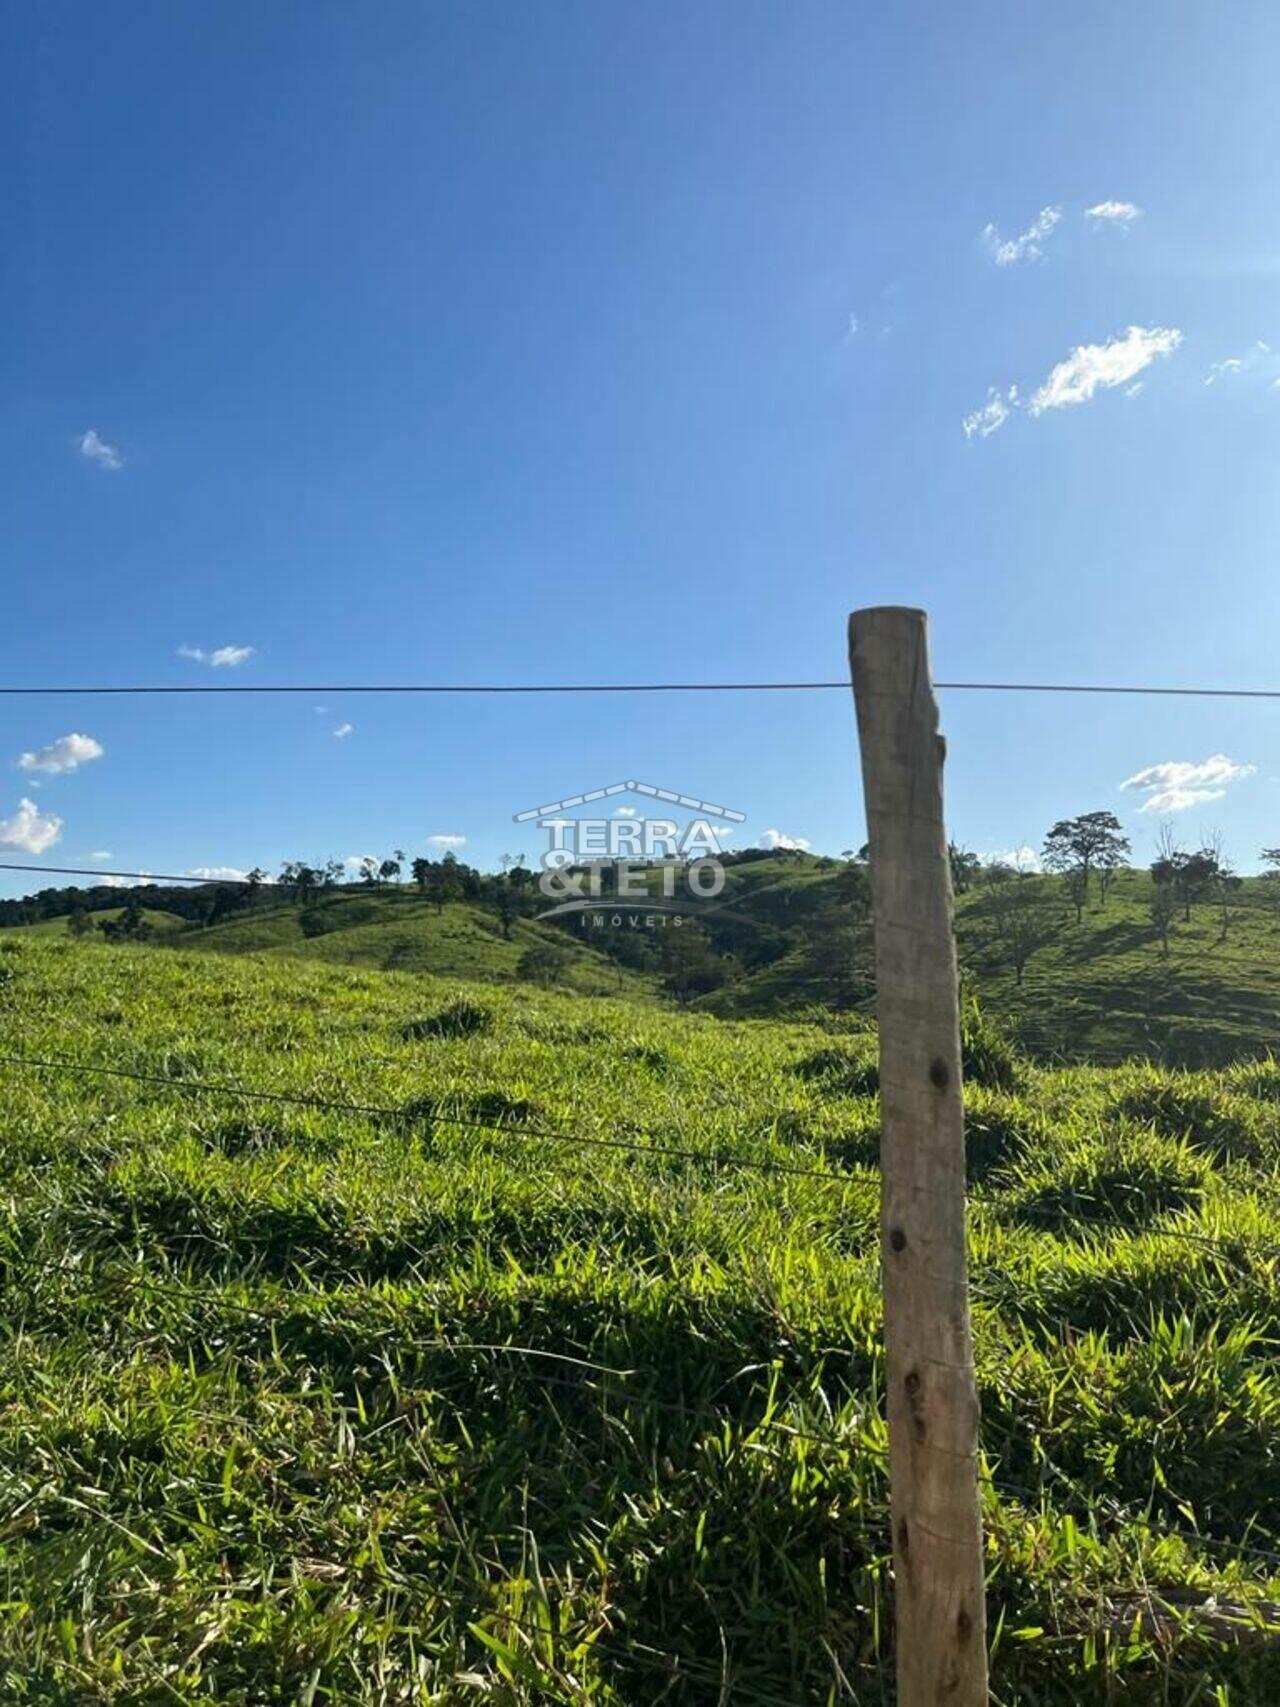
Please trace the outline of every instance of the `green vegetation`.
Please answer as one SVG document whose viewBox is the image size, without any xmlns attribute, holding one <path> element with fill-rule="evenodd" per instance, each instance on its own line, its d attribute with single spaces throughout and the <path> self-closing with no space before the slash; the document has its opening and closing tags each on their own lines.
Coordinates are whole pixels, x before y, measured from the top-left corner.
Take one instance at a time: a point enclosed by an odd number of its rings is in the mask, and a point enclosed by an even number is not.
<svg viewBox="0 0 1280 1707">
<path fill-rule="evenodd" d="M 874 1003 L 868 869 L 861 855 L 838 860 L 783 850 L 748 849 L 726 857 L 724 894 L 683 924 L 634 913 L 610 897 L 614 879 L 606 866 L 599 909 L 551 922 L 536 917 L 548 905 L 522 864 L 486 875 L 451 858 L 412 861 L 408 883 L 401 857 L 370 863 L 360 884 L 340 883 L 341 870 L 286 862 L 279 884 L 233 888 L 145 885 L 126 893 L 146 937 L 174 947 L 288 955 L 352 966 L 539 985 L 587 994 L 647 995 L 729 1018 L 803 1017 L 814 1010 L 870 1013 Z M 1153 1059 L 1180 1066 L 1221 1066 L 1280 1047 L 1280 875 L 1239 879 L 1216 844 L 1185 852 L 1165 833 L 1149 872 L 1123 866 L 1128 845 L 1111 813 L 1095 812 L 1054 824 L 1044 844 L 1051 875 L 981 863 L 964 849 L 952 848 L 960 958 L 967 988 L 1029 1055 L 1043 1062 Z M 66 888 L 0 904 L 0 923 L 73 934 L 120 920 L 120 890 Z M 653 867 L 647 885 L 658 894 L 663 872 Z"/>
<path fill-rule="evenodd" d="M 50 1703 L 648 1703 L 883 1701 L 891 1649 L 880 1384 L 874 1036 L 856 1013 L 815 1023 L 734 1021 L 638 1001 L 333 965 L 311 952 L 324 935 L 241 956 L 73 937 L 65 929 L 0 934 L 1 1054 L 114 1066 L 141 1080 L 0 1065 L 7 1190 L 0 1223 L 4 1350 L 0 1387 L 0 1700 Z M 1280 1697 L 1280 1654 L 1267 1632 L 1280 1591 L 1280 1066 L 1262 1058 L 1211 1075 L 1150 1066 L 1044 1069 L 1021 1060 L 973 1013 L 966 1034 L 976 1342 L 983 1407 L 994 1684 L 1000 1703 L 1260 1704 Z M 210 1085 L 257 1087 L 301 1103 L 216 1094 Z M 1107 907 L 1141 913 L 1120 879 Z M 827 873 L 798 870 L 795 890 L 820 887 Z"/>
</svg>

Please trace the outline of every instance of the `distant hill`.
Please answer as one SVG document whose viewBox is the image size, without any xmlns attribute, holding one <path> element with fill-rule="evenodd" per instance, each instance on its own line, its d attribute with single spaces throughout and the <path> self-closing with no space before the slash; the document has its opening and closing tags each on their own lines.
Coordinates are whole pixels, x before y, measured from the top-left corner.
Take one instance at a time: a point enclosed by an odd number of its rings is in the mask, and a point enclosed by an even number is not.
<svg viewBox="0 0 1280 1707">
<path fill-rule="evenodd" d="M 288 955 L 340 965 L 504 981 L 525 977 L 584 994 L 645 995 L 649 987 L 645 979 L 552 928 L 522 917 L 510 921 L 508 937 L 497 914 L 486 906 L 465 901 L 449 902 L 439 909 L 406 888 L 383 888 L 369 892 L 340 890 L 306 909 L 289 902 L 262 906 L 209 927 L 187 930 L 182 945 L 226 953 Z M 531 968 L 524 957 L 537 950 L 561 959 L 559 970 Z"/>
<path fill-rule="evenodd" d="M 154 885 L 136 892 L 154 943 L 233 954 L 268 955 L 462 978 L 549 983 L 570 992 L 681 1000 L 707 1014 L 729 1019 L 799 1016 L 824 1008 L 870 1012 L 874 999 L 866 867 L 802 853 L 754 851 L 727 863 L 725 891 L 697 925 L 680 930 L 582 929 L 581 920 L 547 924 L 529 916 L 541 899 L 527 892 L 516 917 L 494 905 L 496 878 L 477 898 L 450 900 L 441 909 L 407 885 L 333 887 L 304 907 L 269 889 L 216 923 L 202 924 L 198 896 Z M 1030 1054 L 1041 1059 L 1109 1061 L 1140 1054 L 1184 1065 L 1220 1065 L 1241 1056 L 1280 1052 L 1280 879 L 1247 878 L 1233 894 L 1231 918 L 1206 901 L 1173 923 L 1166 957 L 1149 913 L 1151 882 L 1144 872 L 1122 872 L 1103 901 L 1095 887 L 1078 925 L 1058 879 L 1020 878 L 1049 927 L 1049 938 L 1029 957 L 1021 984 L 1000 941 L 995 892 L 982 876 L 956 900 L 958 949 L 964 985 Z M 45 935 L 69 929 L 66 915 L 19 927 Z M 119 916 L 125 892 L 111 892 L 111 905 L 89 913 L 91 923 Z M 605 897 L 599 909 L 608 921 L 617 915 L 617 904 Z"/>
</svg>

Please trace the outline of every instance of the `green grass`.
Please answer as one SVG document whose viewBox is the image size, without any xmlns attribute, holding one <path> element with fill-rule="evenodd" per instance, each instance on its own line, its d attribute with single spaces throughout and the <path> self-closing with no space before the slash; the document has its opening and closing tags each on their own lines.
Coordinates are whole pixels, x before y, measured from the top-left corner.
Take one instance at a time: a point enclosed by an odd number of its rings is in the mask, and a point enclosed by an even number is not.
<svg viewBox="0 0 1280 1707">
<path fill-rule="evenodd" d="M 1239 895 L 1239 912 L 1223 940 L 1218 912 L 1208 903 L 1195 906 L 1189 923 L 1179 914 L 1165 958 L 1149 919 L 1150 881 L 1144 873 L 1120 874 L 1103 905 L 1095 890 L 1080 926 L 1074 923 L 1069 907 L 1058 905 L 1065 922 L 1059 937 L 1032 957 L 1021 988 L 990 947 L 986 897 L 980 888 L 961 898 L 957 921 L 961 958 L 986 1007 L 1006 1021 L 1030 1049 L 1071 1059 L 1113 1060 L 1126 1055 L 1148 1055 L 1185 1066 L 1226 1064 L 1240 1055 L 1265 1053 L 1280 1046 L 1280 881 L 1256 878 L 1245 881 Z"/>
<path fill-rule="evenodd" d="M 189 1087 L 0 1066 L 6 1193 L 0 1211 L 0 1563 L 0 1700 L 48 1703 L 563 1703 L 882 1702 L 891 1655 L 880 1378 L 874 1039 L 861 1023 L 729 1023 L 642 1003 L 333 965 L 280 952 L 238 956 L 112 946 L 22 931 L 0 937 L 1 1052 L 112 1065 Z M 973 1275 L 996 1699 L 1002 1703 L 1265 1703 L 1280 1697 L 1280 1654 L 1264 1639 L 1223 1640 L 1209 1619 L 1158 1610 L 1184 1591 L 1235 1606 L 1280 1600 L 1279 1564 L 1248 1549 L 1280 1547 L 1280 1069 L 1267 1061 L 1220 1073 L 1027 1067 L 972 1031 L 969 1125 Z M 201 1081 L 363 1105 L 358 1114 L 212 1094 Z M 725 1156 L 833 1175 L 743 1170 Z M 559 1143 L 530 1129 L 639 1147 Z"/>
<path fill-rule="evenodd" d="M 1147 1057 L 1182 1066 L 1218 1066 L 1280 1048 L 1280 880 L 1248 878 L 1237 894 L 1238 915 L 1222 938 L 1219 914 L 1207 901 L 1176 922 L 1166 958 L 1149 919 L 1150 882 L 1143 872 L 1120 874 L 1103 904 L 1095 886 L 1078 925 L 1056 879 L 1028 879 L 1061 927 L 1055 939 L 1033 956 L 1021 987 L 992 937 L 990 891 L 982 883 L 957 899 L 957 934 L 965 984 L 1035 1058 L 1109 1062 Z M 441 913 L 406 886 L 371 890 L 346 889 L 324 896 L 304 927 L 302 910 L 289 903 L 264 904 L 210 928 L 186 927 L 172 914 L 149 915 L 170 944 L 235 953 L 294 955 L 344 965 L 511 983 L 526 950 L 551 945 L 569 957 L 562 986 L 578 993 L 658 996 L 662 978 L 621 968 L 598 951 L 591 935 L 518 919 L 507 938 L 493 908 L 473 902 L 451 903 Z M 832 964 L 812 948 L 850 918 L 843 865 L 804 854 L 732 864 L 716 926 L 716 949 L 729 954 L 734 974 L 726 986 L 695 1001 L 698 1009 L 727 1018 L 797 1018 L 832 1001 Z M 25 928 L 52 936 L 66 931 L 65 918 Z M 870 1007 L 869 949 L 863 945 L 865 1002 Z"/>
<path fill-rule="evenodd" d="M 441 910 L 404 889 L 366 894 L 348 891 L 324 900 L 310 913 L 310 927 L 318 934 L 308 935 L 300 908 L 289 903 L 267 907 L 188 934 L 183 946 L 233 953 L 279 953 L 342 965 L 509 982 L 517 978 L 520 959 L 531 948 L 552 945 L 568 959 L 562 986 L 582 994 L 639 994 L 649 987 L 644 978 L 610 963 L 566 934 L 526 918 L 512 921 L 508 937 L 494 911 L 466 902 L 449 903 Z"/>
</svg>

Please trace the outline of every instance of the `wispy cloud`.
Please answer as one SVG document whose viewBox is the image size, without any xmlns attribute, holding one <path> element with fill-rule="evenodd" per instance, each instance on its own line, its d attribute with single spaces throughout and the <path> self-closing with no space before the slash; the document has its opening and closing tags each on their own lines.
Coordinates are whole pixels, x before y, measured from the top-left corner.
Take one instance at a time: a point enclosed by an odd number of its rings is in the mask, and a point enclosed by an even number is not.
<svg viewBox="0 0 1280 1707">
<path fill-rule="evenodd" d="M 83 764 L 99 759 L 104 755 L 104 748 L 95 738 L 74 732 L 57 739 L 43 748 L 22 753 L 17 762 L 22 770 L 58 774 L 74 772 Z"/>
<path fill-rule="evenodd" d="M 437 833 L 426 838 L 429 844 L 442 850 L 458 849 L 467 843 L 467 835 L 455 833 Z"/>
<path fill-rule="evenodd" d="M 228 865 L 214 865 L 189 868 L 188 875 L 208 881 L 224 880 L 242 882 L 248 879 L 248 870 Z"/>
<path fill-rule="evenodd" d="M 1222 380 L 1249 373 L 1262 367 L 1274 372 L 1275 364 L 1271 345 L 1258 339 L 1242 356 L 1230 356 L 1221 361 L 1212 363 L 1204 380 L 1205 386 L 1211 386 Z"/>
<path fill-rule="evenodd" d="M 100 850 L 92 850 L 87 856 L 90 860 L 97 861 L 103 861 L 111 859 L 113 856 L 110 850 Z"/>
<path fill-rule="evenodd" d="M 134 887 L 150 878 L 152 874 L 144 869 L 134 875 L 124 876 L 106 874 L 95 880 L 94 886 L 123 889 Z"/>
<path fill-rule="evenodd" d="M 344 722 L 333 729 L 333 736 L 337 739 L 344 739 L 350 736 L 353 732 L 354 726 L 349 722 Z"/>
<path fill-rule="evenodd" d="M 58 842 L 64 822 L 56 816 L 42 813 L 33 801 L 24 797 L 20 801 L 16 812 L 11 818 L 0 820 L 0 848 L 24 851 L 37 856 Z"/>
<path fill-rule="evenodd" d="M 629 806 L 623 805 L 615 809 L 614 816 L 620 818 L 631 818 L 638 815 L 638 808 L 634 806 Z"/>
<path fill-rule="evenodd" d="M 1054 206 L 1045 206 L 1026 230 L 1014 238 L 1004 239 L 994 224 L 988 224 L 983 231 L 983 240 L 997 266 L 1006 266 L 1041 258 L 1044 245 L 1062 219 L 1061 208 Z"/>
<path fill-rule="evenodd" d="M 182 644 L 177 649 L 177 656 L 215 668 L 234 668 L 244 663 L 254 656 L 256 650 L 253 646 L 227 645 L 212 649 Z"/>
<path fill-rule="evenodd" d="M 764 846 L 771 848 L 801 851 L 807 851 L 811 846 L 811 842 L 805 838 L 788 834 L 774 828 L 766 828 L 761 839 Z"/>
<path fill-rule="evenodd" d="M 77 443 L 80 454 L 103 469 L 111 471 L 119 471 L 124 465 L 125 458 L 116 447 L 103 440 L 96 430 L 91 428 L 82 434 Z"/>
<path fill-rule="evenodd" d="M 1229 785 L 1254 774 L 1256 767 L 1251 764 L 1242 764 L 1221 753 L 1202 761 L 1165 761 L 1143 768 L 1120 784 L 1120 789 L 1140 791 L 1146 796 L 1140 809 L 1144 813 L 1176 812 L 1223 798 Z"/>
<path fill-rule="evenodd" d="M 1132 202 L 1120 200 L 1105 200 L 1086 208 L 1085 215 L 1088 220 L 1099 225 L 1128 225 L 1141 216 L 1142 209 Z"/>
<path fill-rule="evenodd" d="M 1123 336 L 1102 344 L 1081 345 L 1054 367 L 1045 383 L 1033 394 L 1028 405 L 1030 414 L 1037 416 L 1048 410 L 1089 402 L 1098 390 L 1127 384 L 1156 359 L 1171 354 L 1183 340 L 1179 329 L 1130 326 Z"/>
<path fill-rule="evenodd" d="M 962 419 L 962 427 L 967 439 L 976 436 L 983 438 L 989 437 L 1006 423 L 1012 410 L 1018 408 L 1018 392 L 1016 386 L 1011 386 L 1004 395 L 994 387 L 989 391 L 987 403 Z"/>
</svg>

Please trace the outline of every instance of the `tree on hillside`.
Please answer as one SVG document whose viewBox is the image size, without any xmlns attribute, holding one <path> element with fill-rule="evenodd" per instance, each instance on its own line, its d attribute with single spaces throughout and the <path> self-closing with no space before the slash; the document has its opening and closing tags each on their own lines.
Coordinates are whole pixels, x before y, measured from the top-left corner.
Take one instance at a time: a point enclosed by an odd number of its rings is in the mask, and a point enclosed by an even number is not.
<svg viewBox="0 0 1280 1707">
<path fill-rule="evenodd" d="M 399 881 L 402 872 L 405 855 L 403 850 L 395 849 L 390 857 L 384 858 L 380 863 L 378 869 L 378 875 L 381 882 L 395 883 Z"/>
<path fill-rule="evenodd" d="M 455 902 L 460 898 L 462 892 L 456 855 L 448 851 L 439 863 L 433 866 L 429 884 L 430 893 L 439 914 L 446 903 Z M 504 925 L 504 934 L 509 936 L 509 929 Z"/>
<path fill-rule="evenodd" d="M 948 845 L 948 851 L 953 891 L 957 894 L 966 893 L 977 879 L 981 869 L 981 862 L 975 853 L 952 841 Z"/>
<path fill-rule="evenodd" d="M 411 863 L 411 875 L 420 892 L 425 896 L 427 892 L 432 868 L 432 862 L 424 856 L 417 856 Z"/>
<path fill-rule="evenodd" d="M 1185 922 L 1191 922 L 1193 905 L 1214 895 L 1221 869 L 1220 840 L 1189 852 L 1179 846 L 1170 827 L 1166 825 L 1162 829 L 1157 846 L 1157 857 L 1151 868 L 1152 877 L 1156 882 L 1169 888 L 1178 906 L 1182 908 Z"/>
<path fill-rule="evenodd" d="M 1162 826 L 1157 840 L 1156 855 L 1150 868 L 1152 887 L 1149 909 L 1149 917 L 1161 944 L 1163 957 L 1168 958 L 1169 938 L 1179 905 L 1178 874 L 1186 855 L 1179 846 L 1171 826 L 1166 823 Z"/>
<path fill-rule="evenodd" d="M 1260 853 L 1260 858 L 1266 868 L 1263 874 L 1268 879 L 1280 878 L 1280 847 L 1263 848 Z"/>
<path fill-rule="evenodd" d="M 73 906 L 68 918 L 68 929 L 71 935 L 79 937 L 84 935 L 92 930 L 92 925 L 87 912 L 82 903 Z"/>
<path fill-rule="evenodd" d="M 1214 831 L 1207 839 L 1202 852 L 1212 863 L 1213 871 L 1209 888 L 1209 898 L 1217 911 L 1219 923 L 1219 942 L 1225 942 L 1228 938 L 1231 927 L 1240 915 L 1243 880 L 1234 870 L 1226 853 L 1221 831 Z"/>
<path fill-rule="evenodd" d="M 988 880 L 988 891 L 982 911 L 990 926 L 988 945 L 1014 972 L 1016 985 L 1021 987 L 1026 967 L 1032 956 L 1056 937 L 1062 928 L 1061 916 L 1046 886 L 1023 861 L 1015 865 L 999 862 L 992 866 Z"/>
<path fill-rule="evenodd" d="M 517 964 L 516 970 L 518 978 L 550 987 L 562 981 L 572 963 L 572 957 L 569 951 L 554 944 L 537 944 L 523 953 Z"/>
<path fill-rule="evenodd" d="M 152 926 L 144 917 L 142 908 L 136 899 L 131 899 L 117 918 L 100 921 L 99 928 L 106 939 L 114 943 L 144 940 L 152 934 Z"/>
<path fill-rule="evenodd" d="M 1169 938 L 1179 905 L 1177 895 L 1169 879 L 1158 876 L 1153 867 L 1152 876 L 1153 880 L 1149 911 L 1149 917 L 1161 944 L 1163 957 L 1167 958 L 1169 953 Z"/>
<path fill-rule="evenodd" d="M 1105 870 L 1111 874 L 1125 863 L 1131 845 L 1114 813 L 1096 811 L 1056 822 L 1045 838 L 1042 854 L 1045 869 L 1062 875 L 1079 924 L 1088 898 L 1091 874 Z"/>
</svg>

